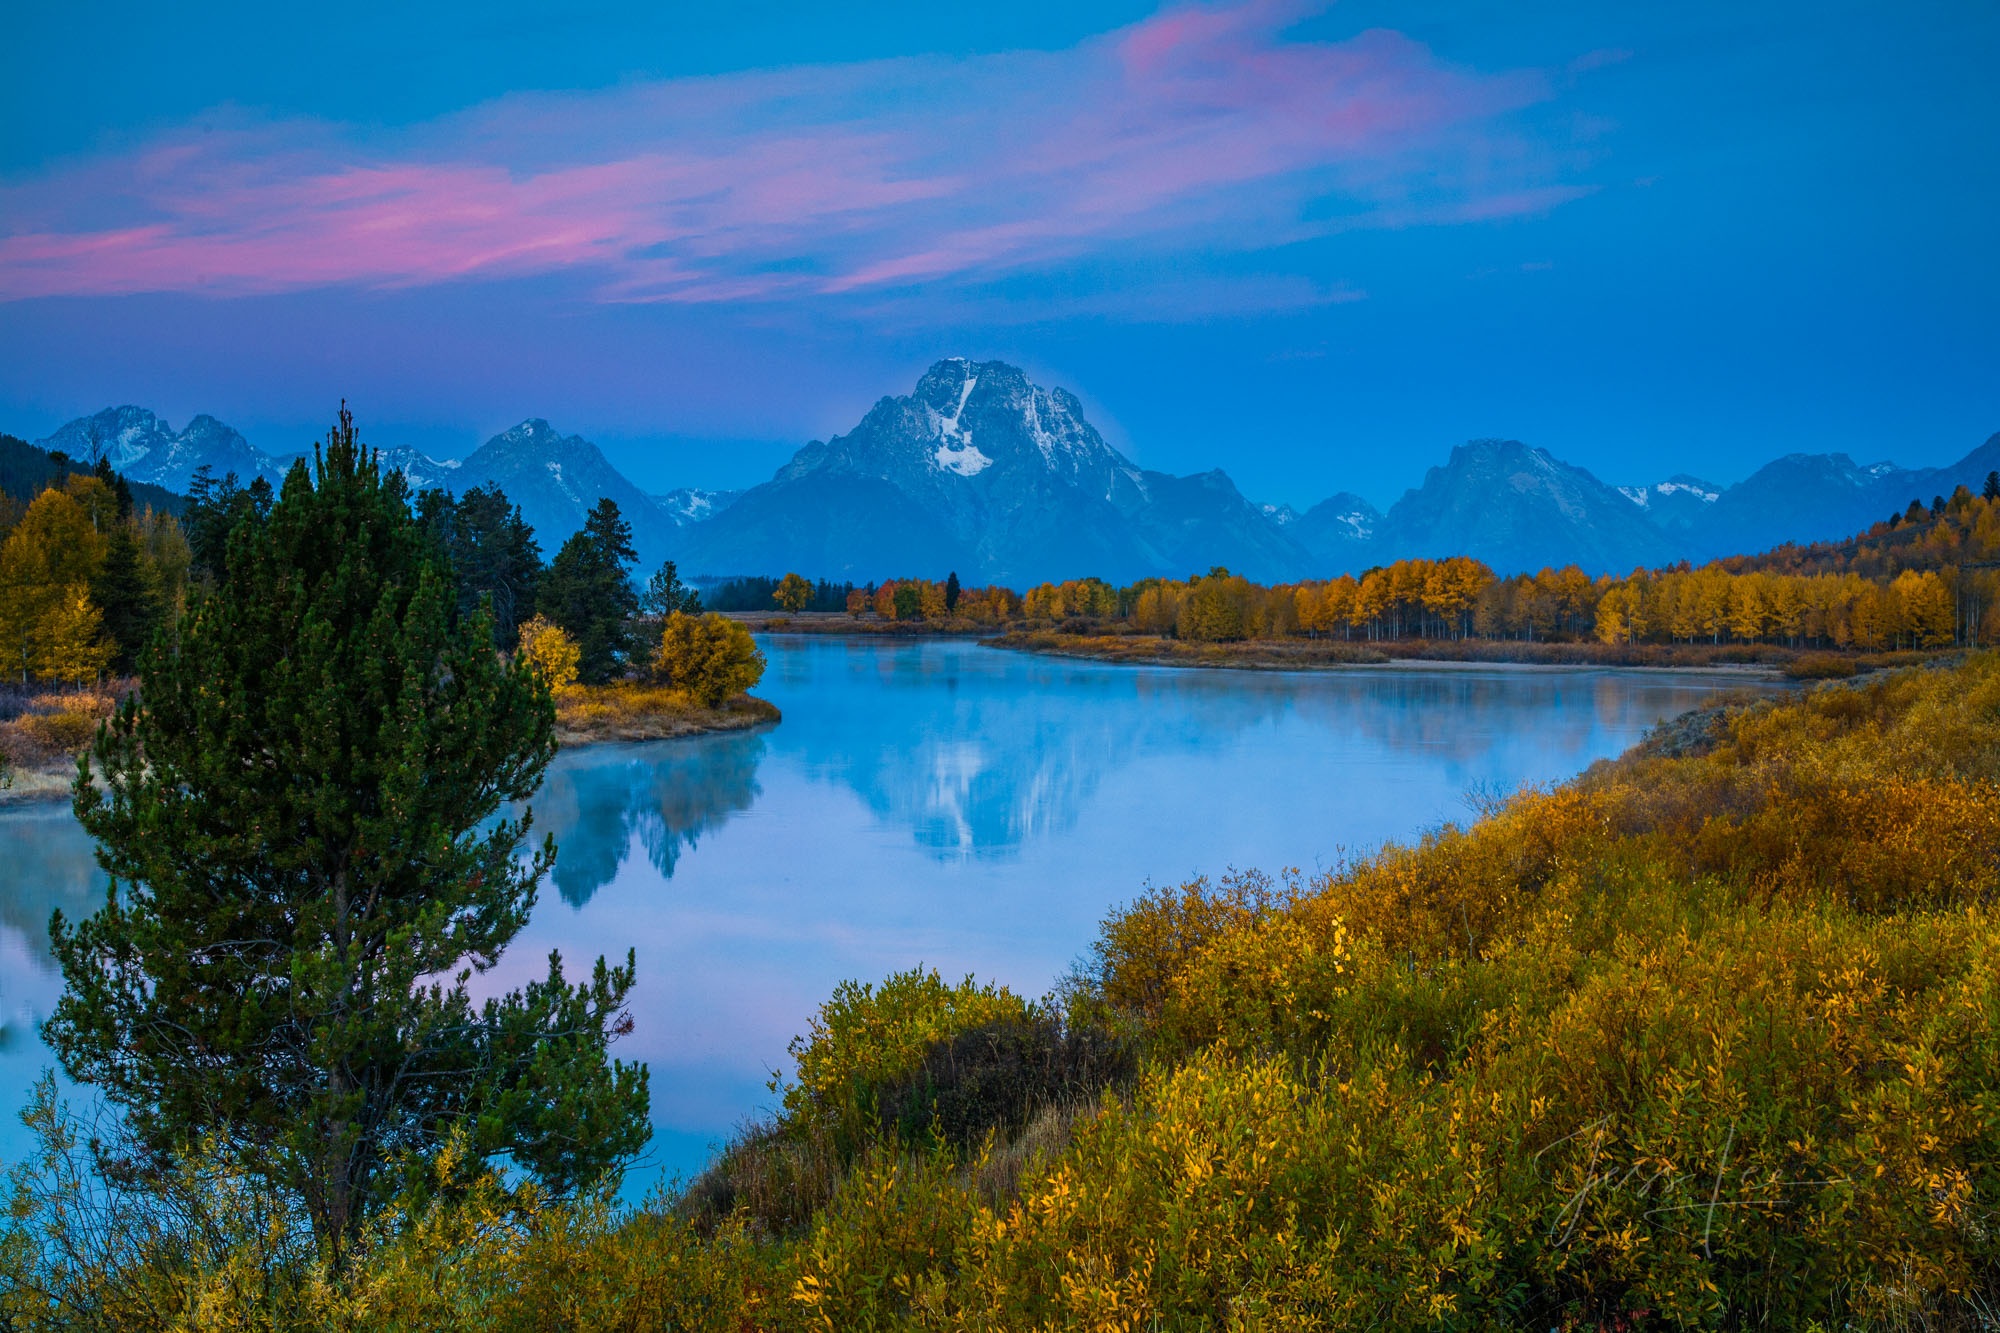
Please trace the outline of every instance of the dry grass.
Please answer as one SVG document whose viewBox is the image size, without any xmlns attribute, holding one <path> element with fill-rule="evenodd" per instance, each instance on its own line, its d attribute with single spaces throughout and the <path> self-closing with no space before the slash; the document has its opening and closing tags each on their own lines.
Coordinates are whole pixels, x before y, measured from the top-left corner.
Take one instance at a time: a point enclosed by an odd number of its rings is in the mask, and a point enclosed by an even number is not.
<svg viewBox="0 0 2000 1333">
<path fill-rule="evenodd" d="M 679 690 L 665 686 L 625 682 L 598 686 L 572 686 L 562 691 L 557 698 L 557 741 L 564 745 L 663 739 L 711 732 L 740 730 L 781 719 L 780 710 L 768 702 L 742 693 L 712 709 L 701 706 Z"/>
<path fill-rule="evenodd" d="M 117 685 L 107 690 L 86 689 L 32 694 L 13 690 L 0 697 L 0 762 L 11 782 L 0 790 L 0 801 L 45 800 L 67 796 L 74 776 L 76 757 L 91 743 L 100 722 L 110 716 L 125 690 Z"/>
</svg>

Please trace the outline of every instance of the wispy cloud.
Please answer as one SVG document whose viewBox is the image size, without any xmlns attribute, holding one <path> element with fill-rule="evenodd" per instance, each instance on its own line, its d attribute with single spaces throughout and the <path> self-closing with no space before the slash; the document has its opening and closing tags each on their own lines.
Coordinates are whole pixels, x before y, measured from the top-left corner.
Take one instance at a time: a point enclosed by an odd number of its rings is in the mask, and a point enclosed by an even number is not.
<svg viewBox="0 0 2000 1333">
<path fill-rule="evenodd" d="M 1063 51 L 899 60 L 661 81 L 594 93 L 522 93 L 396 132 L 225 114 L 148 144 L 0 185 L 0 299 L 170 291 L 246 296 L 337 285 L 399 287 L 570 271 L 597 301 L 760 301 L 857 294 L 875 302 L 939 283 L 973 284 L 1138 254 L 1255 252 L 1346 229 L 1462 222 L 1544 211 L 1581 192 L 1561 176 L 1560 157 L 1518 125 L 1519 113 L 1552 95 L 1539 73 L 1458 69 L 1408 37 L 1376 30 L 1337 42 L 1292 40 L 1298 6 L 1259 0 L 1244 5 L 1174 9 Z"/>
</svg>

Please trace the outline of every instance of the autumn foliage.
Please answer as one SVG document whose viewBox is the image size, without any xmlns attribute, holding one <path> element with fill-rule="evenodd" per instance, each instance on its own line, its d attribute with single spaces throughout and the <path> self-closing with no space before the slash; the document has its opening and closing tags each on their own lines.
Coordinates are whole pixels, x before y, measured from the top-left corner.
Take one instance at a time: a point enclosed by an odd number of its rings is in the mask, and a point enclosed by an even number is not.
<svg viewBox="0 0 2000 1333">
<path fill-rule="evenodd" d="M 580 649 L 575 640 L 561 628 L 543 616 L 537 615 L 521 625 L 518 631 L 518 653 L 542 678 L 552 693 L 559 694 L 575 686 L 579 673 Z"/>
<path fill-rule="evenodd" d="M 0 679 L 77 686 L 98 681 L 116 664 L 127 670 L 154 624 L 180 602 L 189 561 L 188 546 L 171 516 L 132 512 L 130 498 L 98 475 L 74 474 L 34 496 L 0 532 Z M 107 625 L 107 610 L 117 623 Z"/>
<path fill-rule="evenodd" d="M 678 612 L 666 617 L 655 667 L 662 680 L 704 707 L 713 708 L 726 699 L 752 688 L 762 677 L 765 660 L 748 630 L 737 622 L 719 614 L 694 615 Z"/>
</svg>

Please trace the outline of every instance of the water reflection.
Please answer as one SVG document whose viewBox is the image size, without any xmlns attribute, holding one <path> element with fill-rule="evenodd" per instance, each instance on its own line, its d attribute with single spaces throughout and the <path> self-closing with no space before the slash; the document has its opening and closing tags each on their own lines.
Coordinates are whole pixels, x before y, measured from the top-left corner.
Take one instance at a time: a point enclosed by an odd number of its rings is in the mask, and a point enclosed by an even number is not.
<svg viewBox="0 0 2000 1333">
<path fill-rule="evenodd" d="M 1302 753 L 1346 753 L 1363 763 L 1396 756 L 1440 765 L 1464 789 L 1564 777 L 1603 753 L 1607 737 L 1626 743 L 1661 717 L 1695 706 L 1719 688 L 1714 678 L 1657 674 L 1455 669 L 1360 669 L 1326 675 L 1124 668 L 994 653 L 963 644 L 905 645 L 892 656 L 872 644 L 788 644 L 774 689 L 787 696 L 840 699 L 838 708 L 797 710 L 773 736 L 774 754 L 798 758 L 813 772 L 859 793 L 875 817 L 903 828 L 941 858 L 1011 854 L 1040 837 L 1073 831 L 1105 778 L 1154 756 L 1193 753 L 1216 758 L 1254 734 L 1282 728 Z"/>
<path fill-rule="evenodd" d="M 661 876 L 670 878 L 683 849 L 694 849 L 702 836 L 722 826 L 732 815 L 750 808 L 760 794 L 755 775 L 767 741 L 761 732 L 568 752 L 557 757 L 533 803 L 537 832 L 553 834 L 561 850 L 551 878 L 563 900 L 579 908 L 616 875 L 635 838 Z"/>
<path fill-rule="evenodd" d="M 714 1141 L 769 1099 L 763 1083 L 813 1009 L 843 977 L 871 979 L 919 963 L 990 977 L 1038 994 L 1087 946 L 1106 910 L 1145 886 L 1238 867 L 1315 869 L 1338 856 L 1466 815 L 1463 794 L 1561 778 L 1627 746 L 1653 721 L 1708 701 L 1726 680 L 1655 673 L 1360 669 L 1317 675 L 1126 668 L 994 652 L 963 643 L 891 644 L 782 640 L 766 643 L 771 666 L 762 689 L 785 711 L 782 725 L 756 733 L 571 751 L 558 757 L 534 803 L 537 825 L 560 845 L 552 884 L 521 938 L 482 984 L 504 989 L 536 978 L 552 948 L 581 970 L 600 954 L 637 953 L 636 1030 L 617 1052 L 652 1067 L 655 1168 L 693 1169 Z M 48 913 L 94 911 L 103 889 L 87 841 L 63 808 L 0 812 L 0 1022 L 0 1160 L 21 1147 L 12 1115 L 48 1056 L 33 1032 L 60 992 L 45 938 Z"/>
</svg>

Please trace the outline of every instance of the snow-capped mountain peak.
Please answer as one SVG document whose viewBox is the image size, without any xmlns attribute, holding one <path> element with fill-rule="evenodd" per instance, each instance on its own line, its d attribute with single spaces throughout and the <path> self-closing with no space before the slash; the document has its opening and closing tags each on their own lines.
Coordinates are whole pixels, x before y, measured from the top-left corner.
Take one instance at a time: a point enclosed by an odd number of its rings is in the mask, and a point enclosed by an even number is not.
<svg viewBox="0 0 2000 1333">
<path fill-rule="evenodd" d="M 962 477 L 973 477 L 991 465 L 993 460 L 975 446 L 970 428 L 961 425 L 966 404 L 980 381 L 975 369 L 967 373 L 960 388 L 958 398 L 949 416 L 940 415 L 936 409 L 926 404 L 925 410 L 934 420 L 934 428 L 938 444 L 932 456 L 935 463 L 941 470 L 952 472 Z"/>
<path fill-rule="evenodd" d="M 1672 501 L 1682 503 L 1690 501 L 1702 504 L 1712 504 L 1720 498 L 1723 487 L 1686 474 L 1677 474 L 1664 481 L 1639 486 L 1620 486 L 1615 488 L 1642 509 L 1652 509 L 1657 502 Z"/>
<path fill-rule="evenodd" d="M 690 572 L 716 574 L 783 565 L 875 579 L 903 569 L 936 566 L 1001 581 L 1030 582 L 1081 568 L 1120 578 L 1222 561 L 1234 569 L 1287 576 L 1306 566 L 1306 553 L 1282 534 L 1219 473 L 1178 478 L 1143 470 L 1101 438 L 1073 393 L 1035 384 L 1023 370 L 1007 363 L 954 357 L 932 363 L 908 395 L 881 398 L 851 432 L 805 446 L 764 486 L 754 488 L 700 532 L 685 559 Z"/>
<path fill-rule="evenodd" d="M 46 450 L 60 451 L 79 461 L 94 462 L 101 457 L 133 481 L 157 485 L 184 494 L 200 468 L 207 465 L 218 479 L 232 472 L 244 483 L 261 476 L 275 485 L 281 483 L 288 464 L 252 447 L 241 434 L 208 414 L 197 415 L 179 432 L 149 410 L 127 404 L 71 421 L 37 444 Z"/>
</svg>

